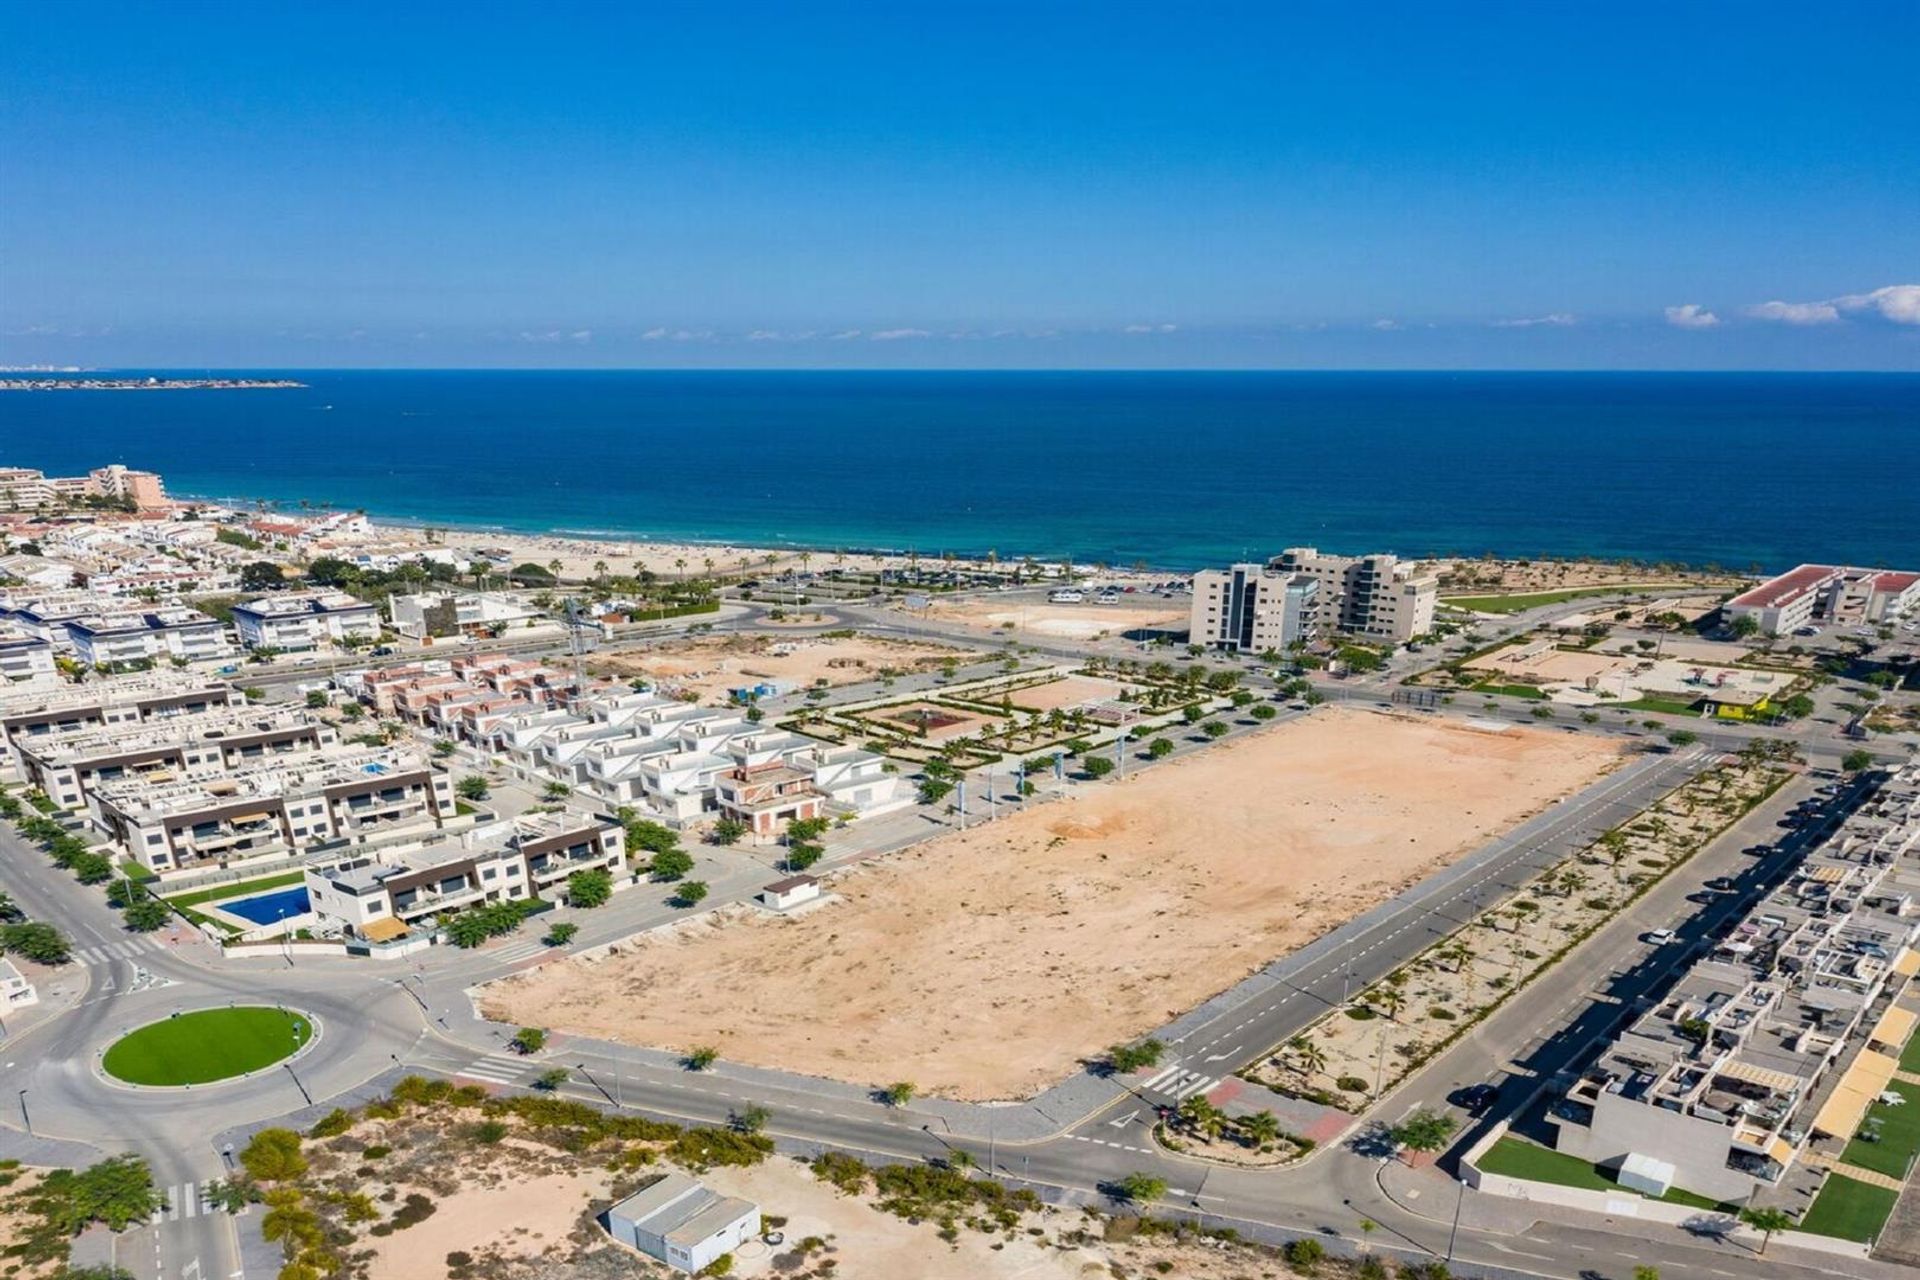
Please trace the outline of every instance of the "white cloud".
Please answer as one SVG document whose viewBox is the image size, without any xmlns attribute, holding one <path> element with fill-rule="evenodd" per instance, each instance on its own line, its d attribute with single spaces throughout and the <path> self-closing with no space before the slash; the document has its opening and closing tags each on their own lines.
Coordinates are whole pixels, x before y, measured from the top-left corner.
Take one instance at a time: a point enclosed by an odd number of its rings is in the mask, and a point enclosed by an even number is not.
<svg viewBox="0 0 1920 1280">
<path fill-rule="evenodd" d="M 1397 321 L 1390 318 L 1382 318 L 1373 322 L 1370 327 L 1376 330 L 1385 332 L 1398 330 L 1402 327 Z"/>
<path fill-rule="evenodd" d="M 1877 312 L 1882 318 L 1894 323 L 1920 325 L 1920 284 L 1884 286 L 1862 295 L 1849 295 L 1834 300 L 1833 306 L 1849 313 L 1865 311 Z"/>
<path fill-rule="evenodd" d="M 643 332 L 640 336 L 643 341 L 696 341 L 709 339 L 714 336 L 711 330 L 670 329 L 665 327 L 655 327 Z"/>
<path fill-rule="evenodd" d="M 593 336 L 592 330 L 588 329 L 575 330 L 569 335 L 569 339 L 576 343 L 586 343 L 591 341 Z"/>
<path fill-rule="evenodd" d="M 1773 300 L 1747 309 L 1747 314 L 1757 319 L 1799 326 L 1808 326 L 1835 323 L 1840 319 L 1839 312 L 1832 302 L 1809 302 L 1795 303 Z"/>
<path fill-rule="evenodd" d="M 860 337 L 863 332 L 859 329 L 847 329 L 828 335 L 828 341 L 845 341 Z"/>
<path fill-rule="evenodd" d="M 1122 332 L 1128 334 L 1140 335 L 1145 334 L 1162 334 L 1175 332 L 1179 326 L 1170 323 L 1148 324 L 1137 323 L 1124 326 Z"/>
<path fill-rule="evenodd" d="M 780 331 L 759 329 L 749 332 L 746 336 L 746 341 L 753 342 L 780 341 L 784 336 Z"/>
<path fill-rule="evenodd" d="M 874 341 L 889 341 L 911 339 L 922 339 L 932 337 L 931 331 L 917 328 L 898 328 L 872 332 L 870 338 Z"/>
<path fill-rule="evenodd" d="M 1570 327 L 1577 323 L 1576 317 L 1569 313 L 1552 313 L 1545 316 L 1493 321 L 1493 327 L 1508 328 L 1555 327 Z"/>
<path fill-rule="evenodd" d="M 1703 329 L 1717 327 L 1722 323 L 1717 315 L 1699 304 L 1686 304 L 1678 306 L 1669 306 L 1664 309 L 1665 320 L 1669 325 L 1685 329 Z"/>
</svg>

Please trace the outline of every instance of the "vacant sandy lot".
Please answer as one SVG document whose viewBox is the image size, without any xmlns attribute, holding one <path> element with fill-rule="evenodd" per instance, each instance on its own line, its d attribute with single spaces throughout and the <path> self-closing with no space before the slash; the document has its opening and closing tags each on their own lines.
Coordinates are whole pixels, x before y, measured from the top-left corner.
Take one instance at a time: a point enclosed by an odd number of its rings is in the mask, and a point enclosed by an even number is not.
<svg viewBox="0 0 1920 1280">
<path fill-rule="evenodd" d="M 1061 679 L 1011 692 L 1007 698 L 1015 708 L 1031 711 L 1067 710 L 1092 703 L 1117 699 L 1129 687 L 1119 682 L 1096 677 L 1069 676 Z"/>
<path fill-rule="evenodd" d="M 1581 735 L 1478 731 L 1430 718 L 1328 708 L 1306 719 L 961 833 L 951 833 L 835 881 L 840 901 L 797 919 L 721 913 L 623 945 L 617 955 L 555 963 L 488 988 L 482 1003 L 490 1017 L 682 1050 L 711 1043 L 727 1058 L 867 1083 L 911 1080 L 923 1089 L 969 1099 L 1023 1098 L 1068 1072 L 1079 1058 L 1148 1030 L 1416 880 L 1611 767 L 1618 752 Z"/>
<path fill-rule="evenodd" d="M 832 686 L 877 678 L 885 668 L 904 673 L 935 670 L 947 661 L 970 662 L 981 655 L 962 648 L 868 636 L 837 638 L 802 637 L 728 636 L 711 637 L 612 654 L 596 661 L 595 670 L 620 675 L 643 675 L 677 689 L 694 692 L 702 702 L 724 702 L 730 689 L 765 679 L 806 687 L 823 678 Z"/>
<path fill-rule="evenodd" d="M 1443 595 L 1518 594 L 1599 586 L 1661 587 L 1743 581 L 1740 575 L 1690 571 L 1678 566 L 1646 566 L 1603 561 L 1452 559 L 1419 562 L 1422 569 L 1440 574 Z"/>
<path fill-rule="evenodd" d="M 1077 605 L 1036 603 L 1021 605 L 985 600 L 935 601 L 929 611 L 932 617 L 995 631 L 1012 622 L 1012 630 L 1001 634 L 1031 633 L 1077 639 L 1089 639 L 1104 635 L 1118 636 L 1130 630 L 1145 628 L 1166 628 L 1185 629 L 1190 614 L 1182 603 L 1149 597 L 1144 602 L 1105 606 L 1088 603 Z"/>
<path fill-rule="evenodd" d="M 582 1174 L 559 1173 L 517 1177 L 484 1185 L 464 1181 L 458 1193 L 438 1199 L 436 1212 L 422 1223 L 384 1238 L 369 1237 L 364 1243 L 372 1252 L 369 1280 L 417 1280 L 421 1276 L 442 1274 L 449 1252 L 494 1253 L 506 1258 L 534 1258 L 551 1252 L 561 1256 L 578 1219 L 596 1197 L 606 1197 L 609 1178 L 604 1169 Z"/>
</svg>

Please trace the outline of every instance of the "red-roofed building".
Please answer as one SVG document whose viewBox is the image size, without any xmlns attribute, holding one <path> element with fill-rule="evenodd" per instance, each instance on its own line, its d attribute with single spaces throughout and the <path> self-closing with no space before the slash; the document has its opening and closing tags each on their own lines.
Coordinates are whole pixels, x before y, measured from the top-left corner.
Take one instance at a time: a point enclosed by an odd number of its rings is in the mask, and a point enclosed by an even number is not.
<svg viewBox="0 0 1920 1280">
<path fill-rule="evenodd" d="M 1814 623 L 1880 623 L 1920 608 L 1920 573 L 1825 565 L 1804 564 L 1738 595 L 1722 608 L 1728 622 L 1751 616 L 1763 632 L 1784 636 Z"/>
</svg>

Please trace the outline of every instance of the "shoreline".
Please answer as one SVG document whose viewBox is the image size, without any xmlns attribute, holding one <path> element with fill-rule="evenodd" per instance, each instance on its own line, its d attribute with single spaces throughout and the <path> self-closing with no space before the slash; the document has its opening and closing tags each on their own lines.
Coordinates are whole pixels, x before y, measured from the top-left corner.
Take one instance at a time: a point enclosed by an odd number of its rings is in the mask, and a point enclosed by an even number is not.
<svg viewBox="0 0 1920 1280">
<path fill-rule="evenodd" d="M 443 530 L 448 536 L 491 537 L 508 546 L 523 542 L 548 549 L 630 548 L 629 557 L 682 551 L 756 556 L 777 555 L 783 562 L 800 557 L 843 557 L 846 561 L 891 567 L 917 560 L 924 566 L 939 566 L 950 560 L 956 566 L 981 567 L 990 563 L 987 551 L 773 539 L 734 539 L 661 531 L 571 528 L 563 526 L 527 526 L 428 519 L 420 516 L 379 514 L 367 508 L 339 505 L 305 511 L 277 508 L 258 513 L 249 499 L 182 494 L 171 499 L 180 506 L 209 505 L 227 508 L 252 518 L 310 518 L 321 514 L 361 513 L 377 531 L 412 534 Z M 1721 566 L 1716 569 L 1677 560 L 1653 561 L 1634 558 L 1568 554 L 1494 554 L 1491 562 L 1504 564 L 1553 563 L 1632 567 L 1643 571 L 1663 567 L 1677 575 L 1716 575 L 1728 581 L 1754 579 L 1752 572 Z M 1076 557 L 1070 562 L 1077 571 L 1099 570 L 1119 579 L 1187 574 L 1220 565 L 1211 561 L 1188 563 L 1138 558 L 1123 562 Z M 1041 567 L 1068 563 L 1055 555 L 997 553 L 992 563 L 1003 571 L 1028 560 Z M 1475 563 L 1486 560 L 1481 554 L 1402 554 L 1403 561 L 1430 564 Z M 1275 547 L 1290 544 L 1277 539 Z"/>
</svg>

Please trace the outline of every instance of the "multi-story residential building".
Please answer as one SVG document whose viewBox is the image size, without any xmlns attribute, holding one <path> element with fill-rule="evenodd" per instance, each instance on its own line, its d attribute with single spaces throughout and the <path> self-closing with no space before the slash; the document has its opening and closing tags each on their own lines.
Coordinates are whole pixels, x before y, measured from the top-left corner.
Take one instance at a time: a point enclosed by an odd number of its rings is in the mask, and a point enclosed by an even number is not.
<svg viewBox="0 0 1920 1280">
<path fill-rule="evenodd" d="M 1920 609 L 1920 573 L 1806 563 L 1734 597 L 1722 607 L 1723 618 L 1730 624 L 1749 617 L 1765 633 L 1783 636 L 1813 624 L 1875 624 L 1889 621 Z"/>
<path fill-rule="evenodd" d="M 159 784 L 134 780 L 96 785 L 88 794 L 89 818 L 121 848 L 155 873 L 228 865 L 235 861 L 293 854 L 336 842 L 358 843 L 428 832 L 456 813 L 451 782 L 445 771 L 397 751 L 328 752 L 232 773 L 214 772 Z"/>
<path fill-rule="evenodd" d="M 240 642 L 248 648 L 268 648 L 285 651 L 304 651 L 334 645 L 351 638 L 369 640 L 379 637 L 381 626 L 378 608 L 341 591 L 322 590 L 269 596 L 234 606 L 233 617 Z"/>
<path fill-rule="evenodd" d="M 1920 766 L 1910 765 L 1863 787 L 1849 816 L 1792 873 L 1611 1044 L 1551 1111 L 1559 1150 L 1622 1172 L 1636 1187 L 1658 1193 L 1675 1186 L 1713 1199 L 1739 1201 L 1778 1182 L 1813 1143 L 1836 1155 L 1856 1131 L 1867 1107 L 1898 1068 L 1898 1055 L 1914 1024 L 1913 1009 L 1894 1002 L 1920 967 L 1914 904 L 1920 889 Z"/>
<path fill-rule="evenodd" d="M 1305 575 L 1319 582 L 1320 615 L 1332 629 L 1360 638 L 1401 645 L 1431 631 L 1438 595 L 1438 576 L 1420 572 L 1388 553 L 1351 557 L 1323 553 L 1312 547 L 1288 548 L 1269 562 L 1270 568 L 1285 574 Z"/>
<path fill-rule="evenodd" d="M 90 471 L 85 477 L 48 477 L 36 469 L 9 467 L 0 469 L 0 510 L 25 511 L 54 507 L 87 498 L 103 498 L 128 502 L 137 510 L 163 510 L 169 506 L 161 477 L 154 473 L 134 470 L 115 464 Z"/>
<path fill-rule="evenodd" d="M 390 618 L 395 631 L 416 640 L 464 635 L 497 634 L 509 628 L 524 628 L 543 617 L 540 611 L 510 596 L 494 593 L 449 590 L 438 592 L 393 596 L 389 602 Z"/>
<path fill-rule="evenodd" d="M 560 897 L 570 876 L 584 870 L 621 871 L 624 860 L 622 832 L 616 824 L 572 814 L 544 814 L 478 827 L 457 837 L 355 857 L 330 866 L 308 868 L 305 877 L 310 903 L 323 922 L 335 922 L 355 937 L 379 942 L 392 941 L 433 918 L 484 902 Z"/>
<path fill-rule="evenodd" d="M 114 726 L 126 726 L 201 714 L 216 708 L 244 704 L 242 693 L 227 684 L 168 670 L 136 675 L 94 680 L 78 685 L 61 685 L 50 691 L 29 688 L 16 691 L 0 691 L 0 763 L 11 769 L 20 768 L 22 744 Z"/>
<path fill-rule="evenodd" d="M 44 688 L 59 684 L 59 673 L 54 658 L 54 650 L 50 642 L 8 619 L 0 618 L 0 689 L 25 687 Z"/>
<path fill-rule="evenodd" d="M 226 661 L 237 653 L 222 623 L 197 609 L 175 606 L 147 610 L 92 614 L 68 620 L 65 624 L 75 659 L 85 665 L 107 669 L 167 662 L 185 663 Z"/>
<path fill-rule="evenodd" d="M 752 834 L 758 837 L 778 835 L 788 821 L 813 819 L 822 815 L 825 799 L 813 785 L 811 772 L 781 759 L 750 765 L 738 765 L 718 775 L 715 781 L 715 801 L 720 813 L 744 823 Z"/>
<path fill-rule="evenodd" d="M 1236 652 L 1286 651 L 1293 644 L 1314 640 L 1321 628 L 1319 605 L 1321 583 L 1308 574 L 1277 572 L 1259 564 L 1241 563 L 1223 571 L 1205 570 L 1194 576 L 1190 612 L 1189 643 Z"/>
<path fill-rule="evenodd" d="M 269 761 L 324 751 L 338 743 L 338 730 L 297 707 L 274 708 L 238 706 L 210 710 L 205 713 L 22 739 L 19 749 L 20 771 L 26 781 L 64 808 L 82 810 L 90 791 L 99 785 L 131 780 L 153 784 L 251 768 Z"/>
</svg>

